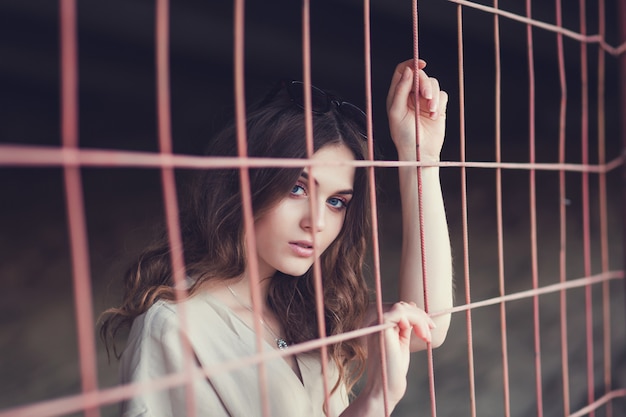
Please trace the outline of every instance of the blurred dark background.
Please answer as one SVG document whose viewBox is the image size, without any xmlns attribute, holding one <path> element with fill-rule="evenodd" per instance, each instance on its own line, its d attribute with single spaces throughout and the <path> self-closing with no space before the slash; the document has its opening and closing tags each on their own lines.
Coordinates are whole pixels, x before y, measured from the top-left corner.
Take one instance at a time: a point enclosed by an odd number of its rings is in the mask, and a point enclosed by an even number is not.
<svg viewBox="0 0 626 417">
<path fill-rule="evenodd" d="M 5 291 L 0 293 L 0 409 L 76 393 L 80 391 L 71 272 L 62 171 L 59 167 L 1 167 L 0 172 L 0 279 Z M 145 0 L 78 1 L 80 147 L 157 152 L 154 35 L 154 2 Z M 200 155 L 213 133 L 231 117 L 233 105 L 233 3 L 225 1 L 171 0 L 170 61 L 174 152 Z M 60 103 L 59 19 L 57 2 L 46 0 L 3 0 L 0 4 L 0 144 L 59 146 L 60 142 Z M 95 316 L 118 301 L 122 275 L 129 262 L 150 242 L 163 218 L 160 172 L 150 169 L 86 168 L 82 169 Z M 312 84 L 339 92 L 347 100 L 365 108 L 364 9 L 359 0 L 314 1 L 311 7 Z M 302 40 L 301 1 L 283 1 L 246 3 L 246 101 L 258 100 L 280 78 L 302 79 Z M 493 15 L 466 7 L 463 12 L 466 160 L 495 161 L 495 72 Z M 393 67 L 413 54 L 413 26 L 410 0 L 374 0 L 371 9 L 372 78 L 374 137 L 385 159 L 395 158 L 386 123 L 385 98 Z M 441 0 L 419 3 L 419 55 L 429 63 L 427 69 L 450 94 L 447 141 L 441 158 L 446 161 L 461 160 L 457 4 Z M 583 277 L 581 173 L 567 173 L 567 201 L 559 199 L 558 172 L 537 172 L 540 286 L 557 282 L 559 248 L 558 209 L 567 203 L 567 279 Z M 526 26 L 510 19 L 500 18 L 502 81 L 502 160 L 509 162 L 529 162 L 529 81 Z M 495 181 L 494 170 L 469 169 L 468 176 L 469 261 L 473 301 L 498 296 Z M 536 96 L 536 161 L 557 162 L 560 88 L 556 34 L 537 28 L 532 30 Z M 529 183 L 527 170 L 504 170 L 505 273 L 508 293 L 531 288 Z M 536 415 L 531 299 L 507 305 L 511 367 L 513 416 Z M 494 306 L 473 311 L 479 416 L 503 416 L 498 309 Z M 439 415 L 469 415 L 466 315 L 456 313 L 448 342 L 435 353 Z M 545 414 L 562 415 L 558 297 L 554 294 L 541 297 Z M 378 169 L 383 274 L 392 282 L 385 285 L 385 298 L 393 300 L 401 227 L 398 223 L 395 170 Z M 567 97 L 566 159 L 570 163 L 581 162 L 581 79 L 580 42 L 564 38 Z M 586 405 L 583 291 L 569 292 L 572 409 Z M 460 169 L 444 168 L 442 174 L 457 275 L 457 304 L 465 303 Z M 626 364 L 623 284 L 617 280 L 610 284 L 612 386 L 625 387 Z M 624 116 L 618 100 L 619 72 L 616 58 L 606 55 L 606 158 L 611 161 L 620 156 L 619 119 Z M 620 200 L 620 169 L 608 172 L 609 269 L 623 270 L 621 229 L 625 210 Z M 411 370 L 410 393 L 393 415 L 430 415 L 425 355 L 417 355 Z M 598 161 L 597 108 L 597 44 L 589 44 L 590 162 Z M 590 175 L 592 273 L 600 273 L 600 212 L 597 175 Z M 598 372 L 594 380 L 598 396 L 604 392 L 600 287 L 594 287 L 594 358 Z M 607 44 L 618 45 L 617 0 L 606 1 Z M 109 365 L 99 340 L 99 380 L 104 388 L 116 383 L 116 361 Z M 563 7 L 564 27 L 577 32 L 580 26 L 579 2 L 565 1 Z M 540 21 L 555 24 L 554 4 L 535 0 L 531 16 Z M 585 20 L 588 34 L 598 34 L 597 2 L 588 2 Z M 525 12 L 523 1 L 502 6 L 522 16 Z M 116 405 L 102 408 L 105 415 L 116 415 Z M 180 171 L 181 190 L 188 173 Z"/>
</svg>

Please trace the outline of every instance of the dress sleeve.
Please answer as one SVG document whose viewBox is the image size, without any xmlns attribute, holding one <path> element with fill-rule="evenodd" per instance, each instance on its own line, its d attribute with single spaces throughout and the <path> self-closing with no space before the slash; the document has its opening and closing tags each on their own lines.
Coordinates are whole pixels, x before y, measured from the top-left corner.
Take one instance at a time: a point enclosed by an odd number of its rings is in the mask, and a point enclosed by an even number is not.
<svg viewBox="0 0 626 417">
<path fill-rule="evenodd" d="M 179 317 L 166 303 L 154 306 L 144 315 L 138 317 L 133 324 L 120 366 L 121 379 L 122 383 L 131 383 L 154 380 L 165 376 L 183 372 L 185 364 L 185 359 L 181 337 Z M 187 400 L 186 391 L 190 386 L 184 385 L 164 390 L 151 390 L 124 401 L 122 405 L 122 417 L 177 417 L 187 415 Z M 211 411 L 211 415 L 222 415 L 223 406 L 208 381 L 196 380 L 192 387 L 197 411 Z M 197 366 L 195 355 L 190 360 Z M 201 397 L 202 403 L 198 402 Z"/>
</svg>

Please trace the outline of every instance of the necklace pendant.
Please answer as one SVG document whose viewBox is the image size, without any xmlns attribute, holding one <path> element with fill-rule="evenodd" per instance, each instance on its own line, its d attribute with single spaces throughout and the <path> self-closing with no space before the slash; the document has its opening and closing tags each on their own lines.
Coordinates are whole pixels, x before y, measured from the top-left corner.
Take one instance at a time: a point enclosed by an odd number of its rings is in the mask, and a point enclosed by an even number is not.
<svg viewBox="0 0 626 417">
<path fill-rule="evenodd" d="M 284 350 L 288 348 L 288 344 L 287 343 L 284 339 L 280 338 L 277 338 L 276 341 L 277 348 L 280 350 Z"/>
</svg>

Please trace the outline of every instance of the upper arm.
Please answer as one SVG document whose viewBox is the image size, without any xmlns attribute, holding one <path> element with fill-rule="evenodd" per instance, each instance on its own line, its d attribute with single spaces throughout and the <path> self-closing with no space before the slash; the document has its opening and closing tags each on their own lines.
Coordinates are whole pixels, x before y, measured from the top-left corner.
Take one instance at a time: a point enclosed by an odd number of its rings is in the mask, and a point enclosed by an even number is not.
<svg viewBox="0 0 626 417">
<path fill-rule="evenodd" d="M 185 357 L 177 315 L 161 307 L 160 311 L 150 311 L 146 315 L 138 317 L 133 325 L 120 365 L 120 369 L 122 382 L 133 383 L 153 381 L 159 378 L 184 371 Z M 166 390 L 149 390 L 126 400 L 122 405 L 122 412 L 124 417 L 137 416 L 166 417 L 175 417 L 185 404 L 184 390 L 183 385 Z"/>
</svg>

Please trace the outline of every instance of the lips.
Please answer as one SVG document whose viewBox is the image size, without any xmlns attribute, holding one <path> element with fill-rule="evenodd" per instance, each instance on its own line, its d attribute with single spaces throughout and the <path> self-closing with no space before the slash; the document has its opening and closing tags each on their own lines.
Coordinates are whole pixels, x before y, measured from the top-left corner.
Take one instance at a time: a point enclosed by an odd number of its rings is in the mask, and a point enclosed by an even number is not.
<svg viewBox="0 0 626 417">
<path fill-rule="evenodd" d="M 292 241 L 294 242 L 289 242 L 289 246 L 296 256 L 303 257 L 308 257 L 313 256 L 313 246 L 311 242 L 307 241 Z"/>
</svg>

